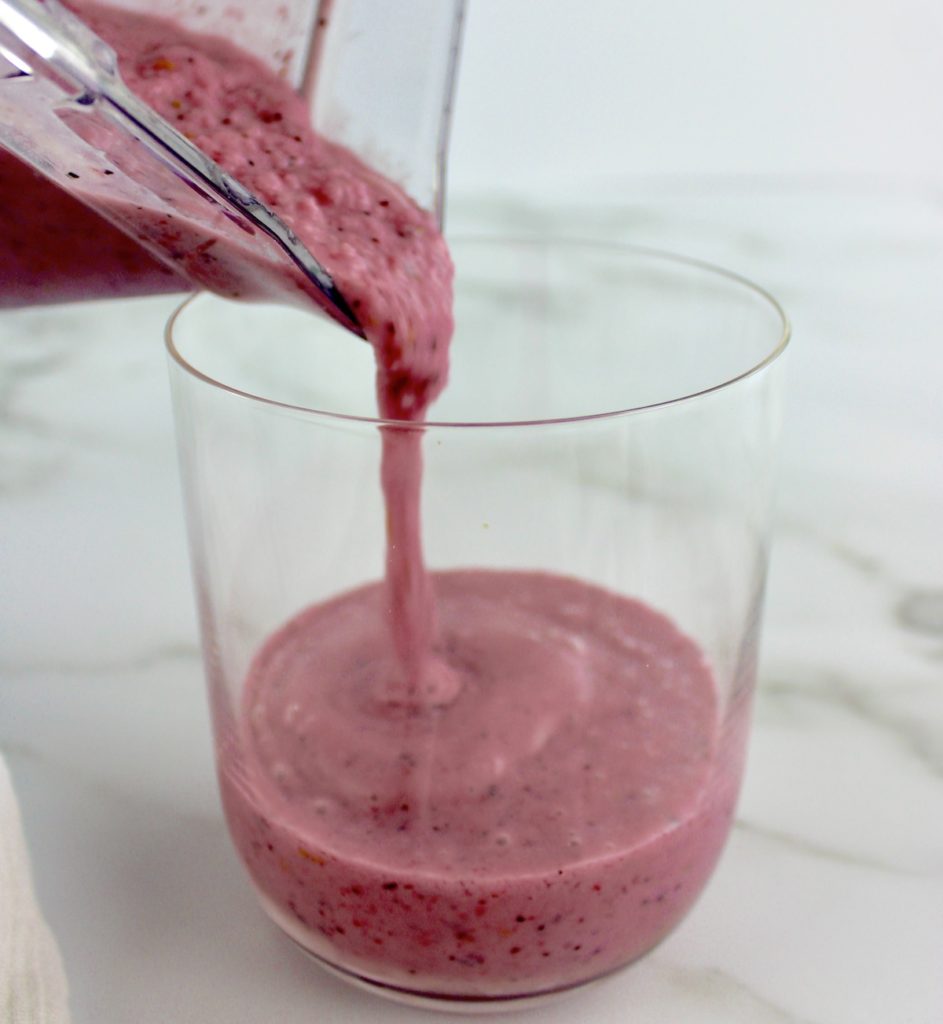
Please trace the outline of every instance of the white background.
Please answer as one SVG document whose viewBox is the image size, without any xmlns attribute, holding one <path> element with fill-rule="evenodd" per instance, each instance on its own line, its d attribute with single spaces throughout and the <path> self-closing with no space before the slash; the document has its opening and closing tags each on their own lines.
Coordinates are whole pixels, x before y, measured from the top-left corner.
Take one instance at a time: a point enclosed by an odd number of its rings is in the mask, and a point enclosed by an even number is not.
<svg viewBox="0 0 943 1024">
<path fill-rule="evenodd" d="M 520 192 L 580 183 L 609 185 L 634 175 L 744 174 L 821 176 L 841 174 L 923 183 L 943 175 L 943 6 L 938 0 L 631 0 L 469 0 L 451 163 L 451 186 L 458 194 L 484 187 Z"/>
</svg>

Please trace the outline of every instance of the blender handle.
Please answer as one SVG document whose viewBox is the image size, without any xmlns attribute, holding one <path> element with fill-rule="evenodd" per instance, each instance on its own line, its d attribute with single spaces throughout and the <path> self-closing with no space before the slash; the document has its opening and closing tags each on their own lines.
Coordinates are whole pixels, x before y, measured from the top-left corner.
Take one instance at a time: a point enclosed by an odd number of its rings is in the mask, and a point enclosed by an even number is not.
<svg viewBox="0 0 943 1024">
<path fill-rule="evenodd" d="M 422 206 L 435 212 L 441 226 L 444 219 L 447 156 L 466 0 L 415 0 L 379 4 L 374 0 L 319 0 L 301 89 L 311 105 L 314 126 L 320 134 L 350 149 L 404 188 Z"/>
</svg>

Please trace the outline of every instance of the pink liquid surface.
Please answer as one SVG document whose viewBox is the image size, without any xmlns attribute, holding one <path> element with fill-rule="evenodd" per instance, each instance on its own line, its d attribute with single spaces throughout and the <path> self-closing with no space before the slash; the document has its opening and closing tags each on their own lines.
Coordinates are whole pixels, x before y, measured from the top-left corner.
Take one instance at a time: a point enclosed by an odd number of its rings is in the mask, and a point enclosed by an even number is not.
<svg viewBox="0 0 943 1024">
<path fill-rule="evenodd" d="M 267 641 L 250 670 L 239 715 L 220 729 L 220 779 L 234 840 L 272 915 L 305 947 L 350 972 L 388 986 L 450 997 L 500 998 L 555 990 L 602 974 L 644 953 L 670 930 L 696 898 L 714 866 L 730 826 L 742 752 L 743 716 L 721 724 L 712 675 L 699 649 L 663 616 L 638 603 L 576 580 L 535 572 L 457 571 L 431 574 L 439 620 L 434 656 L 461 684 L 441 699 L 418 705 L 389 696 L 402 665 L 389 637 L 383 585 L 368 586 L 302 613 Z"/>
</svg>

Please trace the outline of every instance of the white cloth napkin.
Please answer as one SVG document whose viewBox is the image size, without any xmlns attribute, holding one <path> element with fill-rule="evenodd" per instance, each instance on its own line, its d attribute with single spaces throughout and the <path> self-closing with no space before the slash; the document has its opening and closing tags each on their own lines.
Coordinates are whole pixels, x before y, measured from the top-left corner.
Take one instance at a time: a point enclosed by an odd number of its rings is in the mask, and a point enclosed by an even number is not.
<svg viewBox="0 0 943 1024">
<path fill-rule="evenodd" d="M 0 756 L 0 1021 L 4 1024 L 69 1024 L 67 983 L 57 945 L 35 901 L 28 853 L 23 834 L 20 812 L 6 764 Z"/>
</svg>

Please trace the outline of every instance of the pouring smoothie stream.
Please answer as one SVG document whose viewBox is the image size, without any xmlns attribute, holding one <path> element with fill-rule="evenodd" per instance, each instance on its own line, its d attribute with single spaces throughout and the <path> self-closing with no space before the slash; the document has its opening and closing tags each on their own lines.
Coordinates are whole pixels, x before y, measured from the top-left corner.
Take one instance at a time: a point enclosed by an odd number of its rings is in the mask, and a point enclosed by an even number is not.
<svg viewBox="0 0 943 1024">
<path fill-rule="evenodd" d="M 457 999 L 503 999 L 555 991 L 600 976 L 649 950 L 684 915 L 710 874 L 729 830 L 739 779 L 747 706 L 722 726 L 716 682 L 704 654 L 667 617 L 642 603 L 575 579 L 541 572 L 470 569 L 429 572 L 421 553 L 421 432 L 396 425 L 421 423 L 447 382 L 452 321 L 452 262 L 434 217 L 350 152 L 312 132 L 308 108 L 286 83 L 226 40 L 185 32 L 170 22 L 83 2 L 73 7 L 116 51 L 128 86 L 277 213 L 327 266 L 375 351 L 377 408 L 383 421 L 382 485 L 388 510 L 385 578 L 301 611 L 266 641 L 250 668 L 237 714 L 216 713 L 219 776 L 229 830 L 268 911 L 298 943 L 330 965 L 393 990 Z M 1 281 L 8 301 L 29 300 L 50 276 L 77 295 L 84 286 L 57 258 L 64 246 L 82 254 L 89 278 L 117 295 L 176 289 L 188 283 L 109 229 L 89 244 L 90 216 L 8 159 L 0 164 L 0 183 L 18 182 L 47 218 L 41 233 L 24 220 L 7 236 L 32 272 Z M 199 257 L 209 265 L 216 258 L 211 237 Z M 231 277 L 251 281 L 251 262 Z"/>
</svg>

